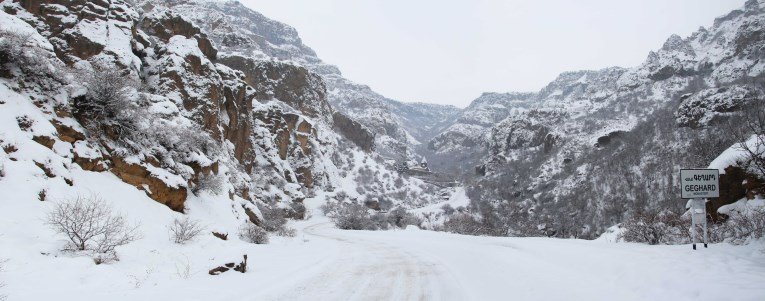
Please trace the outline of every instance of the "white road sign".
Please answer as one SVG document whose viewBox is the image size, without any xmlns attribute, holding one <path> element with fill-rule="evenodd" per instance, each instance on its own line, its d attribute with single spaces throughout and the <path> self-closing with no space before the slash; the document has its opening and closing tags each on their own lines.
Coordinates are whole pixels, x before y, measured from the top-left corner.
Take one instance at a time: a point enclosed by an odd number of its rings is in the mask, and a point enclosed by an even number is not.
<svg viewBox="0 0 765 301">
<path fill-rule="evenodd" d="M 719 170 L 715 169 L 681 169 L 681 196 L 683 199 L 706 198 L 715 198 L 719 197 Z"/>
</svg>

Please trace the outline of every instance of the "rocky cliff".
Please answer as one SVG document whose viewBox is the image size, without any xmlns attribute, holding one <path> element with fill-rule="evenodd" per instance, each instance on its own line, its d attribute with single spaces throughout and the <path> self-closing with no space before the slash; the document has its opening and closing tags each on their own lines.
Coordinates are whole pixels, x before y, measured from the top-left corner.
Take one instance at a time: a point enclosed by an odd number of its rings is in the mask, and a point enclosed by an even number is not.
<svg viewBox="0 0 765 301">
<path fill-rule="evenodd" d="M 184 212 L 187 199 L 215 195 L 226 195 L 232 203 L 234 216 L 258 223 L 264 222 L 259 208 L 275 207 L 290 211 L 305 198 L 319 192 L 344 192 L 354 197 L 387 197 L 404 206 L 426 203 L 437 197 L 420 194 L 427 184 L 415 179 L 403 179 L 391 171 L 374 152 L 375 133 L 366 126 L 335 111 L 330 104 L 325 77 L 319 71 L 320 62 L 309 48 L 302 45 L 293 29 L 267 19 L 235 2 L 179 1 L 90 1 L 68 0 L 24 1 L 7 0 L 0 3 L 2 22 L 0 73 L 2 87 L 21 101 L 35 104 L 34 116 L 19 115 L 19 133 L 3 127 L 3 137 L 29 136 L 29 140 L 50 150 L 46 158 L 29 159 L 51 178 L 67 178 L 73 188 L 83 189 L 67 170 L 75 168 L 96 172 L 108 172 L 173 210 Z M 25 143 L 5 139 L 6 153 L 17 152 Z M 359 176 L 359 169 L 365 173 L 364 183 L 346 181 Z M 287 61 L 297 56 L 307 59 L 298 63 Z"/>
<path fill-rule="evenodd" d="M 565 72 L 537 93 L 525 94 L 520 102 L 513 103 L 510 96 L 503 96 L 503 105 L 484 105 L 486 94 L 461 113 L 463 117 L 429 142 L 430 148 L 445 155 L 451 150 L 461 150 L 444 161 L 464 155 L 466 149 L 476 148 L 486 153 L 479 156 L 478 176 L 469 192 L 471 199 L 479 203 L 485 215 L 491 215 L 486 208 L 495 208 L 500 212 L 515 212 L 511 220 L 503 218 L 500 227 L 532 235 L 555 233 L 559 236 L 594 237 L 638 208 L 669 208 L 680 211 L 684 204 L 675 193 L 678 171 L 682 167 L 705 167 L 717 155 L 735 142 L 730 132 L 743 125 L 735 122 L 749 106 L 761 107 L 764 93 L 762 83 L 763 73 L 765 2 L 752 0 L 743 8 L 716 19 L 711 27 L 703 27 L 688 37 L 670 36 L 660 49 L 651 52 L 643 64 L 633 68 L 607 68 L 602 70 Z M 483 124 L 471 120 L 470 115 L 477 115 L 489 121 Z"/>
</svg>

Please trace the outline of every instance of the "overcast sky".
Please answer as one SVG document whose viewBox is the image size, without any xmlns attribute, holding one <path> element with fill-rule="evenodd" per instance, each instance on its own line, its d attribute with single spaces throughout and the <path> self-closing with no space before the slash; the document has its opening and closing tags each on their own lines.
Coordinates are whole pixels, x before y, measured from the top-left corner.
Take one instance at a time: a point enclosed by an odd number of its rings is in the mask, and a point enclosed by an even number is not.
<svg viewBox="0 0 765 301">
<path fill-rule="evenodd" d="M 743 6 L 744 0 L 642 0 L 636 1 L 590 0 L 576 1 L 564 0 L 329 0 L 240 0 L 245 5 L 273 19 L 284 22 L 296 28 L 305 44 L 314 49 L 324 61 L 338 66 L 346 78 L 368 85 L 385 96 L 402 101 L 415 101 L 466 106 L 483 92 L 537 91 L 564 71 L 602 68 L 612 66 L 632 67 L 640 64 L 651 50 L 659 48 L 673 32 L 685 37 L 701 26 L 710 26 L 716 17 Z"/>
</svg>

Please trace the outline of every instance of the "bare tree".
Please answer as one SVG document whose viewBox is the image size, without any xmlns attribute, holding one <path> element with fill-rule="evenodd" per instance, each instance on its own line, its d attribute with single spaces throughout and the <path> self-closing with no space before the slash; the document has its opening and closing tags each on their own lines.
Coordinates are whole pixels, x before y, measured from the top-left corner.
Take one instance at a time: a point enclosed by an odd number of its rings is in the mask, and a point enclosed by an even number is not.
<svg viewBox="0 0 765 301">
<path fill-rule="evenodd" d="M 239 230 L 239 237 L 243 240 L 251 243 L 260 244 L 268 244 L 269 240 L 268 234 L 266 230 L 254 224 L 248 223 L 241 226 Z"/>
<path fill-rule="evenodd" d="M 169 230 L 172 241 L 177 244 L 184 244 L 191 241 L 201 234 L 206 229 L 199 222 L 188 217 L 184 217 L 180 219 L 176 218 L 171 225 L 168 226 L 168 230 Z"/>
<path fill-rule="evenodd" d="M 757 173 L 758 177 L 765 177 L 765 108 L 763 108 L 761 103 L 757 102 L 752 106 L 743 110 L 744 114 L 742 119 L 734 121 L 740 124 L 732 124 L 729 128 L 733 129 L 732 132 L 738 140 L 737 146 L 746 154 L 744 166 Z"/>
<path fill-rule="evenodd" d="M 54 208 L 47 214 L 46 223 L 57 233 L 65 235 L 69 240 L 68 249 L 80 251 L 92 251 L 98 254 L 114 255 L 116 247 L 127 244 L 139 238 L 136 225 L 131 226 L 122 215 L 115 214 L 113 210 L 102 198 L 95 196 L 79 196 L 74 199 L 56 204 Z"/>
</svg>

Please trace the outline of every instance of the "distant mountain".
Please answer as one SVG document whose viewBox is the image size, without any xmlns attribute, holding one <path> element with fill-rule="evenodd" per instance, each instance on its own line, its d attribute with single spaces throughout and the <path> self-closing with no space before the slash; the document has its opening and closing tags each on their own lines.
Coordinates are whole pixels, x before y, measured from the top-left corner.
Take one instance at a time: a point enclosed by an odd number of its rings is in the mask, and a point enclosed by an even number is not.
<svg viewBox="0 0 765 301">
<path fill-rule="evenodd" d="M 486 218 L 498 213 L 497 228 L 533 235 L 552 232 L 559 236 L 593 237 L 639 208 L 655 207 L 680 209 L 683 204 L 675 193 L 679 167 L 705 167 L 719 153 L 734 143 L 726 124 L 741 114 L 742 108 L 752 105 L 763 106 L 765 73 L 765 1 L 749 0 L 743 8 L 716 19 L 711 27 L 700 29 L 688 37 L 670 36 L 660 50 L 650 52 L 644 63 L 634 68 L 609 68 L 593 71 L 565 72 L 537 93 L 486 94 L 462 111 L 459 119 L 429 141 L 428 145 L 448 170 L 448 163 L 465 170 L 463 163 L 467 157 L 479 162 L 475 174 L 466 178 L 472 183 L 467 192 Z M 691 147 L 696 155 L 688 155 Z"/>
</svg>

